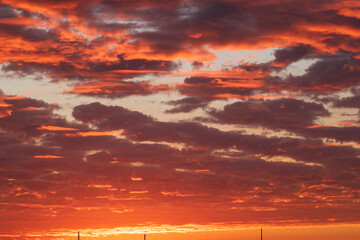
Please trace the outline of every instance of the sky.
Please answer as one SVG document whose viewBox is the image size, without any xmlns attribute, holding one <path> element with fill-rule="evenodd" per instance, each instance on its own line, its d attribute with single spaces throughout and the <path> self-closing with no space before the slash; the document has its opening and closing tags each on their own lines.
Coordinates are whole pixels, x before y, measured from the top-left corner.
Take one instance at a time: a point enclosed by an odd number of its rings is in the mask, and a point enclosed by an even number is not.
<svg viewBox="0 0 360 240">
<path fill-rule="evenodd" d="M 360 1 L 353 0 L 136 0 L 0 0 L 0 240 L 61 240 L 76 239 L 79 230 L 83 239 L 122 240 L 142 239 L 146 232 L 148 240 L 175 240 L 260 239 L 260 227 L 266 240 L 304 239 L 329 240 L 360 238 Z"/>
</svg>

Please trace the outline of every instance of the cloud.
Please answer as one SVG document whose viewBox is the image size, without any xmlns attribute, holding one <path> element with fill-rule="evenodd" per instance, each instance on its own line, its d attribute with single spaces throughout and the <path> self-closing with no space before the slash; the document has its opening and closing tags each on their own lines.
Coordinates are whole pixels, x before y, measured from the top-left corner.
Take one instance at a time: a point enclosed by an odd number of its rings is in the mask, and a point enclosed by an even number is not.
<svg viewBox="0 0 360 240">
<path fill-rule="evenodd" d="M 137 226 L 150 222 L 156 225 L 209 224 L 230 224 L 301 225 L 357 223 L 359 193 L 358 172 L 360 133 L 357 111 L 358 107 L 359 62 L 358 3 L 354 1 L 295 1 L 272 0 L 246 1 L 221 0 L 213 1 L 112 1 L 108 0 L 66 1 L 1 0 L 0 11 L 0 62 L 5 82 L 31 78 L 41 81 L 52 80 L 46 85 L 67 84 L 68 88 L 59 99 L 48 100 L 48 94 L 26 97 L 6 94 L 0 91 L 0 203 L 2 207 L 0 236 L 18 234 L 28 236 L 33 233 L 41 234 L 52 229 L 86 229 L 99 227 L 99 221 L 104 228 Z M 125 107 L 134 104 L 123 97 L 133 96 L 131 100 L 141 96 L 141 101 L 148 101 L 150 94 L 169 93 L 172 100 L 165 100 L 165 94 L 152 95 L 167 109 L 164 114 L 146 114 L 141 102 L 135 111 Z M 244 50 L 262 50 L 273 51 L 273 58 L 266 61 L 262 51 L 251 53 L 256 59 L 246 59 Z M 302 74 L 296 74 L 292 67 L 304 68 L 301 59 L 314 61 Z M 234 52 L 232 63 L 221 63 L 221 55 Z M 69 94 L 86 96 L 77 102 Z M 13 91 L 12 84 L 4 85 L 4 90 Z M 63 116 L 58 113 L 72 111 L 72 116 Z"/>
<path fill-rule="evenodd" d="M 13 8 L 9 5 L 5 4 L 1 4 L 0 7 L 0 18 L 16 18 L 17 16 L 17 15 Z"/>
<path fill-rule="evenodd" d="M 168 105 L 174 105 L 175 107 L 171 109 L 164 111 L 167 113 L 182 113 L 180 112 L 186 113 L 190 112 L 198 108 L 202 108 L 206 107 L 207 104 L 205 99 L 200 98 L 196 97 L 187 97 L 189 98 L 184 98 L 179 100 L 171 101 L 167 102 Z"/>
<path fill-rule="evenodd" d="M 295 46 L 294 46 L 277 50 L 274 53 L 275 58 L 274 63 L 279 64 L 283 66 L 286 65 L 285 66 L 304 58 L 311 56 L 315 49 L 312 46 L 308 45 L 300 44 Z"/>
<path fill-rule="evenodd" d="M 351 96 L 353 97 L 349 97 L 343 98 L 338 100 L 333 103 L 335 107 L 342 108 L 360 108 L 360 96 Z"/>
<path fill-rule="evenodd" d="M 25 24 L 21 24 L 3 23 L 2 24 L 0 20 L 0 29 L 1 35 L 8 35 L 12 36 L 14 38 L 19 37 L 26 41 L 33 42 L 37 42 L 51 40 L 55 41 L 56 40 L 56 36 L 55 31 L 38 28 L 32 27 L 27 26 L 25 21 Z M 10 17 L 11 20 L 14 17 Z M 6 14 L 10 14 L 12 13 L 8 13 Z"/>
<path fill-rule="evenodd" d="M 114 62 L 107 63 L 105 62 L 96 62 L 98 63 L 89 62 L 87 65 L 94 71 L 99 72 L 117 70 L 151 70 L 166 71 L 170 71 L 174 70 L 179 67 L 179 65 L 173 62 L 169 61 L 149 60 L 145 59 L 124 59 L 124 54 L 120 54 L 116 57 L 118 57 L 119 61 L 114 63 Z"/>
<path fill-rule="evenodd" d="M 145 115 L 139 112 L 135 111 L 131 111 L 127 109 L 117 106 L 105 106 L 98 102 L 97 102 L 86 105 L 82 105 L 75 107 L 73 111 L 73 115 L 76 119 L 81 121 L 85 123 L 90 123 L 102 129 L 107 130 L 122 129 L 126 129 L 136 126 L 148 123 L 153 121 L 152 118 Z"/>
<path fill-rule="evenodd" d="M 302 135 L 306 137 L 321 137 L 333 139 L 340 141 L 349 141 L 360 142 L 358 135 L 359 129 L 356 122 L 347 122 L 330 125 L 316 125 L 315 123 L 318 118 L 330 116 L 330 112 L 321 104 L 313 102 L 307 102 L 295 99 L 284 99 L 268 100 L 236 102 L 225 106 L 223 110 L 210 110 L 209 115 L 215 119 L 211 121 L 219 123 L 245 125 L 259 127 L 264 127 L 272 129 L 282 129 Z"/>
<path fill-rule="evenodd" d="M 306 135 L 318 137 L 323 137 L 336 139 L 340 141 L 349 141 L 360 142 L 360 139 L 358 134 L 360 133 L 360 127 L 356 126 L 333 127 L 331 126 L 327 127 L 325 126 L 326 127 L 303 130 L 301 131 Z"/>
<path fill-rule="evenodd" d="M 79 1 L 73 3 L 65 2 L 62 6 L 26 1 L 22 2 L 11 2 L 2 5 L 3 19 L 16 19 L 19 23 L 2 22 L 3 36 L 10 34 L 12 38 L 21 37 L 16 41 L 17 48 L 7 44 L 3 49 L 4 58 L 0 61 L 9 63 L 3 70 L 27 73 L 43 73 L 59 82 L 66 79 L 77 80 L 90 80 L 95 82 L 86 84 L 79 83 L 69 92 L 83 95 L 108 97 L 113 98 L 139 94 L 149 94 L 167 90 L 165 86 L 148 89 L 145 83 L 138 84 L 127 80 L 122 86 L 100 87 L 83 87 L 89 85 L 101 86 L 100 82 L 123 80 L 147 74 L 155 74 L 162 71 L 164 75 L 181 67 L 173 60 L 182 57 L 190 60 L 199 67 L 203 61 L 214 59 L 214 55 L 205 46 L 215 49 L 228 48 L 242 49 L 268 47 L 282 47 L 274 52 L 275 60 L 265 64 L 243 64 L 236 66 L 248 71 L 261 70 L 268 74 L 272 71 L 304 58 L 316 57 L 316 55 L 332 54 L 343 51 L 357 52 L 355 31 L 358 21 L 354 16 L 345 13 L 354 7 L 351 1 L 344 4 L 342 11 L 337 11 L 336 2 L 308 3 L 300 6 L 295 2 L 277 2 L 259 1 L 255 3 L 227 1 L 210 1 L 185 3 L 178 1 L 171 3 L 118 3 L 105 1 L 93 1 L 86 4 Z M 344 66 L 356 66 L 356 61 L 343 54 L 338 54 L 333 57 L 324 58 L 310 67 L 306 76 L 290 78 L 285 82 L 270 78 L 269 85 L 273 84 L 272 91 L 283 89 L 291 91 L 320 91 L 318 84 L 325 86 L 326 82 L 321 83 L 321 72 L 317 70 L 332 66 L 334 71 L 333 78 L 347 78 L 345 82 L 331 81 L 331 87 L 326 91 L 337 91 L 356 83 L 350 75 L 357 76 L 356 69 L 353 73 L 335 70 Z M 191 86 L 185 85 L 178 88 L 182 94 L 212 98 L 242 97 L 254 94 L 254 90 L 267 91 L 258 85 L 253 88 L 219 88 L 213 84 L 209 86 Z M 188 77 L 185 83 L 191 83 L 197 76 Z M 113 16 L 111 22 L 106 16 Z M 68 20 L 62 21 L 64 14 Z M 31 46 L 36 43 L 35 51 Z M 313 80 L 306 79 L 317 79 L 315 84 Z"/>
<path fill-rule="evenodd" d="M 99 82 L 87 82 L 79 84 L 74 86 L 70 89 L 65 92 L 67 93 L 90 96 L 94 96 L 112 98 L 121 98 L 134 95 L 147 95 L 164 92 L 169 92 L 171 91 L 170 87 L 166 84 L 156 84 L 149 82 L 118 81 L 116 82 L 111 81 L 105 82 L 107 81 L 101 81 Z"/>
<path fill-rule="evenodd" d="M 295 99 L 287 99 L 284 98 L 275 100 L 254 101 L 238 102 L 231 104 L 225 106 L 223 111 L 213 111 L 209 112 L 211 116 L 217 119 L 220 123 L 235 124 L 240 124 L 260 126 L 277 129 L 289 129 L 305 127 L 312 124 L 319 117 L 329 116 L 330 114 L 321 104 L 306 102 Z"/>
<path fill-rule="evenodd" d="M 62 119 L 56 117 L 56 115 L 52 113 L 54 109 L 58 108 L 58 106 L 49 104 L 42 101 L 24 97 L 14 96 L 0 95 L 0 101 L 2 102 L 2 106 L 0 109 L 0 128 L 7 131 L 11 131 L 18 134 L 26 136 L 37 136 L 42 134 L 41 126 L 45 125 L 64 126 L 68 125 L 68 123 Z"/>
<path fill-rule="evenodd" d="M 290 76 L 283 80 L 275 78 L 268 78 L 270 79 L 269 83 L 274 85 L 274 89 L 282 89 L 295 90 L 325 93 L 337 92 L 341 90 L 346 89 L 352 86 L 357 86 L 358 82 L 357 80 L 359 75 L 358 60 L 354 58 L 352 54 L 338 54 L 330 56 L 324 57 L 310 66 L 302 76 Z"/>
<path fill-rule="evenodd" d="M 84 215 L 89 219 L 95 219 L 99 213 L 112 221 L 123 218 L 125 213 L 130 217 L 141 216 L 149 220 L 159 204 L 166 206 L 159 214 L 156 223 L 169 223 L 166 216 L 170 213 L 180 217 L 178 209 L 189 214 L 182 220 L 172 224 L 182 224 L 194 218 L 190 211 L 195 208 L 203 214 L 196 221 L 201 222 L 225 220 L 245 222 L 249 218 L 234 217 L 234 211 L 252 216 L 251 222 L 256 223 L 258 218 L 257 213 L 271 212 L 266 221 L 280 221 L 284 218 L 283 208 L 294 212 L 293 219 L 301 219 L 302 213 L 296 212 L 299 207 L 304 212 L 309 212 L 309 204 L 331 203 L 337 205 L 337 217 L 341 222 L 352 221 L 346 213 L 339 211 L 353 206 L 349 201 L 355 197 L 356 179 L 354 169 L 357 163 L 359 151 L 351 147 L 337 146 L 325 146 L 317 140 L 270 137 L 246 134 L 234 131 L 226 132 L 194 122 L 169 122 L 159 121 L 138 111 L 132 111 L 119 106 L 107 106 L 97 102 L 75 106 L 73 113 L 74 118 L 82 123 L 63 126 L 43 135 L 38 135 L 40 145 L 30 140 L 14 137 L 9 130 L 3 128 L 8 134 L 0 148 L 3 157 L 0 163 L 1 171 L 6 188 L 2 199 L 17 212 L 21 208 L 24 212 L 21 224 L 32 229 L 38 229 L 28 218 L 36 213 L 38 219 L 45 219 L 51 213 L 61 218 L 71 216 L 79 220 L 77 227 L 82 228 L 90 224 L 81 220 Z M 287 106 L 305 106 L 302 113 L 309 122 L 316 116 L 327 113 L 322 106 L 288 99 L 282 103 Z M 73 132 L 85 124 L 95 132 L 123 129 L 125 138 L 121 139 L 111 135 L 97 136 L 69 135 L 66 130 Z M 319 222 L 323 222 L 335 213 L 319 209 L 314 215 Z M 206 214 L 208 208 L 198 207 L 216 202 L 217 207 L 210 215 Z M 257 106 L 262 104 L 269 107 L 282 105 L 278 101 L 270 102 L 257 102 Z M 122 209 L 131 207 L 132 211 L 114 214 L 111 209 Z M 54 221 L 44 227 L 57 228 L 65 224 Z M 15 227 L 11 220 L 6 226 Z M 275 113 L 273 117 L 275 122 L 278 117 Z M 136 182 L 132 179 L 143 179 Z M 295 114 L 295 109 L 289 110 Z M 20 164 L 14 164 L 17 160 Z"/>
<path fill-rule="evenodd" d="M 204 63 L 196 61 L 193 61 L 195 62 L 191 62 L 193 63 L 191 64 L 194 70 L 195 69 L 199 69 L 204 67 Z"/>
<path fill-rule="evenodd" d="M 184 95 L 190 96 L 199 97 L 210 100 L 226 98 L 229 96 L 233 96 L 240 98 L 249 96 L 255 93 L 255 91 L 263 86 L 263 81 L 260 79 L 233 78 L 232 78 L 219 76 L 219 78 L 213 77 L 191 77 L 185 78 L 183 85 L 176 86 L 179 92 Z"/>
</svg>

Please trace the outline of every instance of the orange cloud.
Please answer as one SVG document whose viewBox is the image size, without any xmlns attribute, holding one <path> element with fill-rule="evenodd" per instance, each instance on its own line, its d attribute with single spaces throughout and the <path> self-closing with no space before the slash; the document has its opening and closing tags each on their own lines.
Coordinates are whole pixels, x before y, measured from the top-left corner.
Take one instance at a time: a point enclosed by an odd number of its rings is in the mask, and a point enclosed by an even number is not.
<svg viewBox="0 0 360 240">
<path fill-rule="evenodd" d="M 246 226 L 318 225 L 358 223 L 358 196 L 356 191 L 358 164 L 359 122 L 349 120 L 340 103 L 337 108 L 345 122 L 323 125 L 313 125 L 321 116 L 334 123 L 332 108 L 326 109 L 324 101 L 330 104 L 339 96 L 354 94 L 349 106 L 357 110 L 359 63 L 358 1 L 285 1 L 279 0 L 237 1 L 230 0 L 218 1 L 58 1 L 2 0 L 0 6 L 0 62 L 5 81 L 15 81 L 19 78 L 50 79 L 49 85 L 60 82 L 70 87 L 65 93 L 85 95 L 87 104 L 70 104 L 74 119 L 71 124 L 53 110 L 64 104 L 17 96 L 6 96 L 0 91 L 0 170 L 2 219 L 6 219 L 0 227 L 0 237 L 24 238 L 72 238 L 77 229 L 82 229 L 86 237 L 111 237 L 126 233 L 141 233 L 217 231 L 231 231 Z M 117 101 L 112 99 L 133 96 L 145 96 L 158 93 L 170 93 L 173 100 L 156 101 L 175 107 L 162 114 L 143 112 L 141 106 L 120 107 L 121 103 L 132 104 L 128 99 Z M 223 67 L 217 67 L 217 50 L 246 50 L 267 48 L 273 52 L 273 59 L 263 63 L 264 57 L 255 53 L 257 62 L 237 62 L 242 59 L 228 59 Z M 318 59 L 302 75 L 297 76 L 291 64 L 314 59 Z M 324 144 L 324 138 L 352 144 Z M 289 75 L 281 78 L 271 73 L 289 70 Z M 112 106 L 104 105 L 104 100 L 97 97 L 107 97 Z M 14 86 L 3 84 L 4 92 Z M 43 99 L 50 97 L 46 94 L 37 97 Z M 229 99 L 229 103 L 214 100 Z M 191 113 L 195 109 L 204 110 Z"/>
<path fill-rule="evenodd" d="M 43 159 L 41 158 L 48 159 L 54 159 L 63 158 L 63 156 L 49 155 L 36 155 L 38 156 L 34 156 L 34 158 Z"/>
<path fill-rule="evenodd" d="M 162 195 L 167 196 L 183 197 L 189 197 L 204 196 L 209 196 L 206 194 L 184 194 L 177 192 L 179 191 L 171 192 L 163 192 L 165 191 L 161 192 Z"/>
<path fill-rule="evenodd" d="M 36 128 L 40 130 L 55 131 L 77 131 L 78 129 L 66 127 L 54 126 L 43 126 Z"/>
<path fill-rule="evenodd" d="M 104 184 L 90 184 L 86 187 L 97 188 L 112 188 L 112 185 Z"/>
<path fill-rule="evenodd" d="M 129 191 L 130 194 L 142 194 L 147 193 L 150 191 L 144 190 L 139 190 L 137 191 Z"/>
<path fill-rule="evenodd" d="M 124 97 L 130 95 L 146 95 L 154 93 L 169 92 L 170 90 L 167 84 L 154 84 L 147 82 L 136 82 L 125 81 L 121 82 L 90 82 L 85 84 L 74 86 L 71 90 L 67 90 L 66 93 L 69 93 L 85 95 L 116 97 Z"/>
<path fill-rule="evenodd" d="M 110 131 L 104 132 L 96 131 L 78 132 L 71 134 L 65 134 L 66 136 L 73 137 L 79 136 L 83 137 L 94 136 L 109 136 L 122 134 L 124 132 L 121 130 L 117 130 L 119 131 Z"/>
<path fill-rule="evenodd" d="M 341 122 L 339 123 L 330 124 L 322 125 L 317 125 L 307 126 L 307 128 L 320 128 L 332 126 L 349 126 L 360 125 L 358 122 Z"/>
<path fill-rule="evenodd" d="M 134 181 L 141 181 L 144 179 L 140 177 L 131 177 L 131 180 Z"/>
</svg>

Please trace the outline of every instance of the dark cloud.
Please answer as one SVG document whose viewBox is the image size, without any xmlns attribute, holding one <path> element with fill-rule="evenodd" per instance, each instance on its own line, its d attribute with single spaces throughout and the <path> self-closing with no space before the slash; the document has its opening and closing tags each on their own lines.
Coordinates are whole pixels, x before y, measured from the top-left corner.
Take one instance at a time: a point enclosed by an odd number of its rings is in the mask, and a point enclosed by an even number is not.
<svg viewBox="0 0 360 240">
<path fill-rule="evenodd" d="M 165 13 L 158 11 L 157 13 L 165 18 L 158 21 L 148 17 L 154 9 L 150 9 L 146 12 L 140 12 L 142 17 L 147 16 L 148 24 L 157 30 L 134 34 L 133 36 L 141 41 L 150 44 L 153 50 L 167 54 L 179 51 L 192 51 L 188 49 L 194 46 L 210 44 L 214 46 L 225 46 L 229 44 L 241 43 L 250 47 L 252 42 L 254 48 L 258 44 L 271 42 L 276 44 L 277 40 L 283 36 L 301 36 L 306 38 L 315 37 L 321 41 L 330 37 L 320 31 L 315 36 L 304 29 L 316 22 L 322 25 L 331 23 L 340 26 L 349 26 L 355 28 L 358 23 L 358 19 L 341 15 L 335 10 L 323 10 L 320 8 L 325 8 L 325 2 L 317 3 L 301 4 L 298 2 L 284 2 L 272 4 L 267 1 L 259 1 L 255 3 L 240 1 L 236 2 L 232 1 L 203 1 L 201 2 L 192 2 L 183 5 L 178 12 L 174 11 Z M 309 46 L 309 50 L 301 47 L 289 49 L 289 54 L 293 54 L 294 59 L 301 56 L 301 50 L 309 51 L 313 48 Z M 301 45 L 296 38 L 287 38 L 286 41 Z M 353 46 L 346 46 L 343 41 L 342 46 L 340 44 L 335 46 L 349 49 Z M 184 32 L 192 33 L 185 36 Z M 332 6 L 329 1 L 327 6 Z M 166 43 L 164 39 L 170 39 Z M 346 38 L 351 39 L 351 35 Z M 281 59 L 281 53 L 278 54 Z"/>
<path fill-rule="evenodd" d="M 82 105 L 75 107 L 73 111 L 73 115 L 76 119 L 81 121 L 85 123 L 89 123 L 95 125 L 100 128 L 105 130 L 124 129 L 131 128 L 131 127 L 153 122 L 152 118 L 141 113 L 136 111 L 131 111 L 127 109 L 123 108 L 119 106 L 106 106 L 98 102 L 86 105 Z"/>
<path fill-rule="evenodd" d="M 359 65 L 359 60 L 354 58 L 352 54 L 339 54 L 321 58 L 307 69 L 305 74 L 301 76 L 290 76 L 283 80 L 272 78 L 270 78 L 270 85 L 274 79 L 277 80 L 273 82 L 275 88 L 279 88 L 293 90 L 298 90 L 316 92 L 322 92 L 326 93 L 330 92 L 334 92 L 354 86 L 358 86 L 358 79 L 360 75 L 360 72 L 357 66 Z"/>
<path fill-rule="evenodd" d="M 271 100 L 237 102 L 225 106 L 223 110 L 210 110 L 209 112 L 210 116 L 214 118 L 212 121 L 229 124 L 236 124 L 277 129 L 283 129 L 308 137 L 323 137 L 333 139 L 340 141 L 351 141 L 360 142 L 358 135 L 359 133 L 359 127 L 354 125 L 350 122 L 348 125 L 345 121 L 344 126 L 338 126 L 316 125 L 315 123 L 318 118 L 330 116 L 330 112 L 321 104 L 313 102 L 305 102 L 301 100 L 293 99 L 283 99 Z"/>
<path fill-rule="evenodd" d="M 54 110 L 59 108 L 57 105 L 45 103 L 44 101 L 28 98 L 16 96 L 1 95 L 0 91 L 0 101 L 4 104 L 0 108 L 0 129 L 7 132 L 11 132 L 16 134 L 20 137 L 32 137 L 39 136 L 47 132 L 47 129 L 43 126 L 59 127 L 63 128 L 88 130 L 87 126 L 76 124 L 72 124 L 54 113 Z"/>
<path fill-rule="evenodd" d="M 319 117 L 329 116 L 330 114 L 321 104 L 301 101 L 296 99 L 279 99 L 275 100 L 255 101 L 238 102 L 225 106 L 223 111 L 213 111 L 209 112 L 211 116 L 215 118 L 221 123 L 234 124 L 241 124 L 261 126 L 278 129 L 280 128 L 289 129 L 304 127 L 311 125 L 313 125 L 314 121 Z"/>
<path fill-rule="evenodd" d="M 56 38 L 56 34 L 52 31 L 42 29 L 38 28 L 33 28 L 21 25 L 11 24 L 0 23 L 0 31 L 7 35 L 11 35 L 12 37 L 16 37 L 18 36 L 27 41 L 34 42 L 44 41 L 51 40 L 55 40 Z"/>
<path fill-rule="evenodd" d="M 22 38 L 29 41 L 45 41 L 50 39 L 55 37 L 53 36 L 55 36 L 53 32 L 41 29 L 27 28 L 22 31 Z"/>
<path fill-rule="evenodd" d="M 270 73 L 271 71 L 279 69 L 278 67 L 272 66 L 274 65 L 270 63 L 272 62 L 267 62 L 269 63 L 251 63 L 241 64 L 233 67 L 233 69 L 238 69 L 236 70 L 242 69 L 247 71 L 248 72 L 255 72 L 260 71 Z"/>
<path fill-rule="evenodd" d="M 191 62 L 193 63 L 191 64 L 194 70 L 195 69 L 199 69 L 204 67 L 204 63 L 196 61 L 193 61 L 195 62 Z"/>
<path fill-rule="evenodd" d="M 189 84 L 200 84 L 211 83 L 214 79 L 215 78 L 199 77 L 188 77 L 184 79 L 184 83 Z"/>
<path fill-rule="evenodd" d="M 301 44 L 296 46 L 280 49 L 275 51 L 274 54 L 275 58 L 274 63 L 286 65 L 288 65 L 299 60 L 309 56 L 310 54 L 314 52 L 315 48 L 309 45 L 308 45 Z"/>
<path fill-rule="evenodd" d="M 186 113 L 190 112 L 198 108 L 203 108 L 207 106 L 207 101 L 204 99 L 196 97 L 187 97 L 189 98 L 184 98 L 179 100 L 171 101 L 167 102 L 168 105 L 172 105 L 176 107 L 173 108 L 165 111 L 167 113 L 182 113 L 180 112 Z"/>
<path fill-rule="evenodd" d="M 76 79 L 77 80 L 83 80 L 87 78 L 92 78 L 83 74 L 79 71 L 71 64 L 67 62 L 62 61 L 57 64 L 44 63 L 30 62 L 26 62 L 22 61 L 10 62 L 2 66 L 2 70 L 6 72 L 10 71 L 11 72 L 15 72 L 23 74 L 25 76 L 34 74 L 38 73 L 42 73 L 58 81 L 68 79 L 72 80 Z"/>
<path fill-rule="evenodd" d="M 184 79 L 184 84 L 177 86 L 179 92 L 184 95 L 203 98 L 208 100 L 215 99 L 223 99 L 235 97 L 244 97 L 252 95 L 262 84 L 262 80 L 251 80 L 240 78 L 226 78 L 221 77 L 217 78 L 203 77 L 189 77 Z"/>
<path fill-rule="evenodd" d="M 358 52 L 358 51 L 360 47 L 360 41 L 359 37 L 351 36 L 344 34 L 330 34 L 326 35 L 324 40 L 323 41 L 325 45 L 330 47 L 331 48 L 336 48 L 345 49 L 348 51 L 354 52 Z"/>
<path fill-rule="evenodd" d="M 116 70 L 150 70 L 167 71 L 171 71 L 177 69 L 180 65 L 175 63 L 171 61 L 147 60 L 148 59 L 124 59 L 124 54 L 121 54 L 117 56 L 119 60 L 118 62 L 104 62 L 96 63 L 90 62 L 87 64 L 91 69 L 92 71 L 99 72 L 109 71 Z"/>
<path fill-rule="evenodd" d="M 321 137 L 332 138 L 341 141 L 354 141 L 360 143 L 360 139 L 359 135 L 360 131 L 360 127 L 356 126 L 333 127 L 331 127 L 333 126 L 326 126 L 317 128 L 297 130 L 301 133 L 305 135 L 317 137 Z"/>
<path fill-rule="evenodd" d="M 219 77 L 201 77 L 195 76 L 185 78 L 184 84 L 177 87 L 181 94 L 192 96 L 200 96 L 204 98 L 236 98 L 257 97 L 261 98 L 261 94 L 280 93 L 285 90 L 291 92 L 318 93 L 326 94 L 340 91 L 358 85 L 358 79 L 360 74 L 358 70 L 359 60 L 349 53 L 342 53 L 334 55 L 314 55 L 310 58 L 319 60 L 309 66 L 304 75 L 298 76 L 289 75 L 281 77 L 271 75 L 274 71 L 279 72 L 285 69 L 288 64 L 310 56 L 315 49 L 307 45 L 301 45 L 294 47 L 278 50 L 274 53 L 278 57 L 274 60 L 266 63 L 246 63 L 233 66 L 231 70 L 226 70 L 233 74 L 240 70 L 242 74 L 249 74 L 242 78 L 236 78 L 222 77 L 223 73 L 219 73 Z"/>
<path fill-rule="evenodd" d="M 128 110 L 118 106 L 106 106 L 99 103 L 93 103 L 86 105 L 81 105 L 74 108 L 73 116 L 77 119 L 85 123 L 90 123 L 102 130 L 125 130 L 125 135 L 130 139 L 138 141 L 150 141 L 176 143 L 183 143 L 191 147 L 196 147 L 212 149 L 226 149 L 235 147 L 252 153 L 260 152 L 266 155 L 278 154 L 278 148 L 285 149 L 291 147 L 295 147 L 301 145 L 301 141 L 296 139 L 288 138 L 279 138 L 277 137 L 269 138 L 258 135 L 251 135 L 245 134 L 235 131 L 225 132 L 215 128 L 206 126 L 202 124 L 194 122 L 164 122 L 155 120 L 139 112 Z M 314 104 L 314 108 L 324 109 Z M 326 110 L 324 113 L 327 114 Z"/>
<path fill-rule="evenodd" d="M 0 4 L 0 19 L 3 18 L 16 18 L 17 16 L 17 15 L 13 8 L 9 5 L 4 4 Z"/>
<path fill-rule="evenodd" d="M 209 128 L 198 123 L 186 122 L 181 123 L 163 122 L 157 121 L 148 116 L 136 111 L 131 111 L 118 106 L 106 106 L 99 103 L 93 103 L 86 105 L 81 105 L 74 108 L 73 115 L 76 119 L 86 123 L 90 123 L 103 130 L 117 130 L 122 129 L 126 130 L 126 134 L 129 138 L 142 141 L 157 141 L 180 142 L 186 142 L 189 144 L 197 144 L 203 140 L 205 144 L 211 144 L 213 140 L 215 145 L 219 144 L 225 146 L 230 143 L 221 143 L 221 138 L 217 139 L 216 136 L 222 136 L 221 132 L 213 128 Z"/>
<path fill-rule="evenodd" d="M 334 106 L 340 108 L 360 108 L 360 96 L 351 96 L 353 97 L 349 97 L 343 98 L 338 100 L 333 103 Z"/>
</svg>

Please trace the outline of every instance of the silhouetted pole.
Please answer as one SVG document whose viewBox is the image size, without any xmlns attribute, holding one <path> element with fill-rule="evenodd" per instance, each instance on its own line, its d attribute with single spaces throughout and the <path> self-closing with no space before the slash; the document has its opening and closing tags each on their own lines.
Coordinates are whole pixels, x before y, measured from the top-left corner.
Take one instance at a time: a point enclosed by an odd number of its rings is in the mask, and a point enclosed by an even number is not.
<svg viewBox="0 0 360 240">
<path fill-rule="evenodd" d="M 146 240 L 146 234 L 144 234 L 144 240 Z"/>
<path fill-rule="evenodd" d="M 261 240 L 263 240 L 262 235 L 262 227 L 261 230 Z"/>
<path fill-rule="evenodd" d="M 78 230 L 78 240 L 80 240 L 80 232 Z"/>
</svg>

